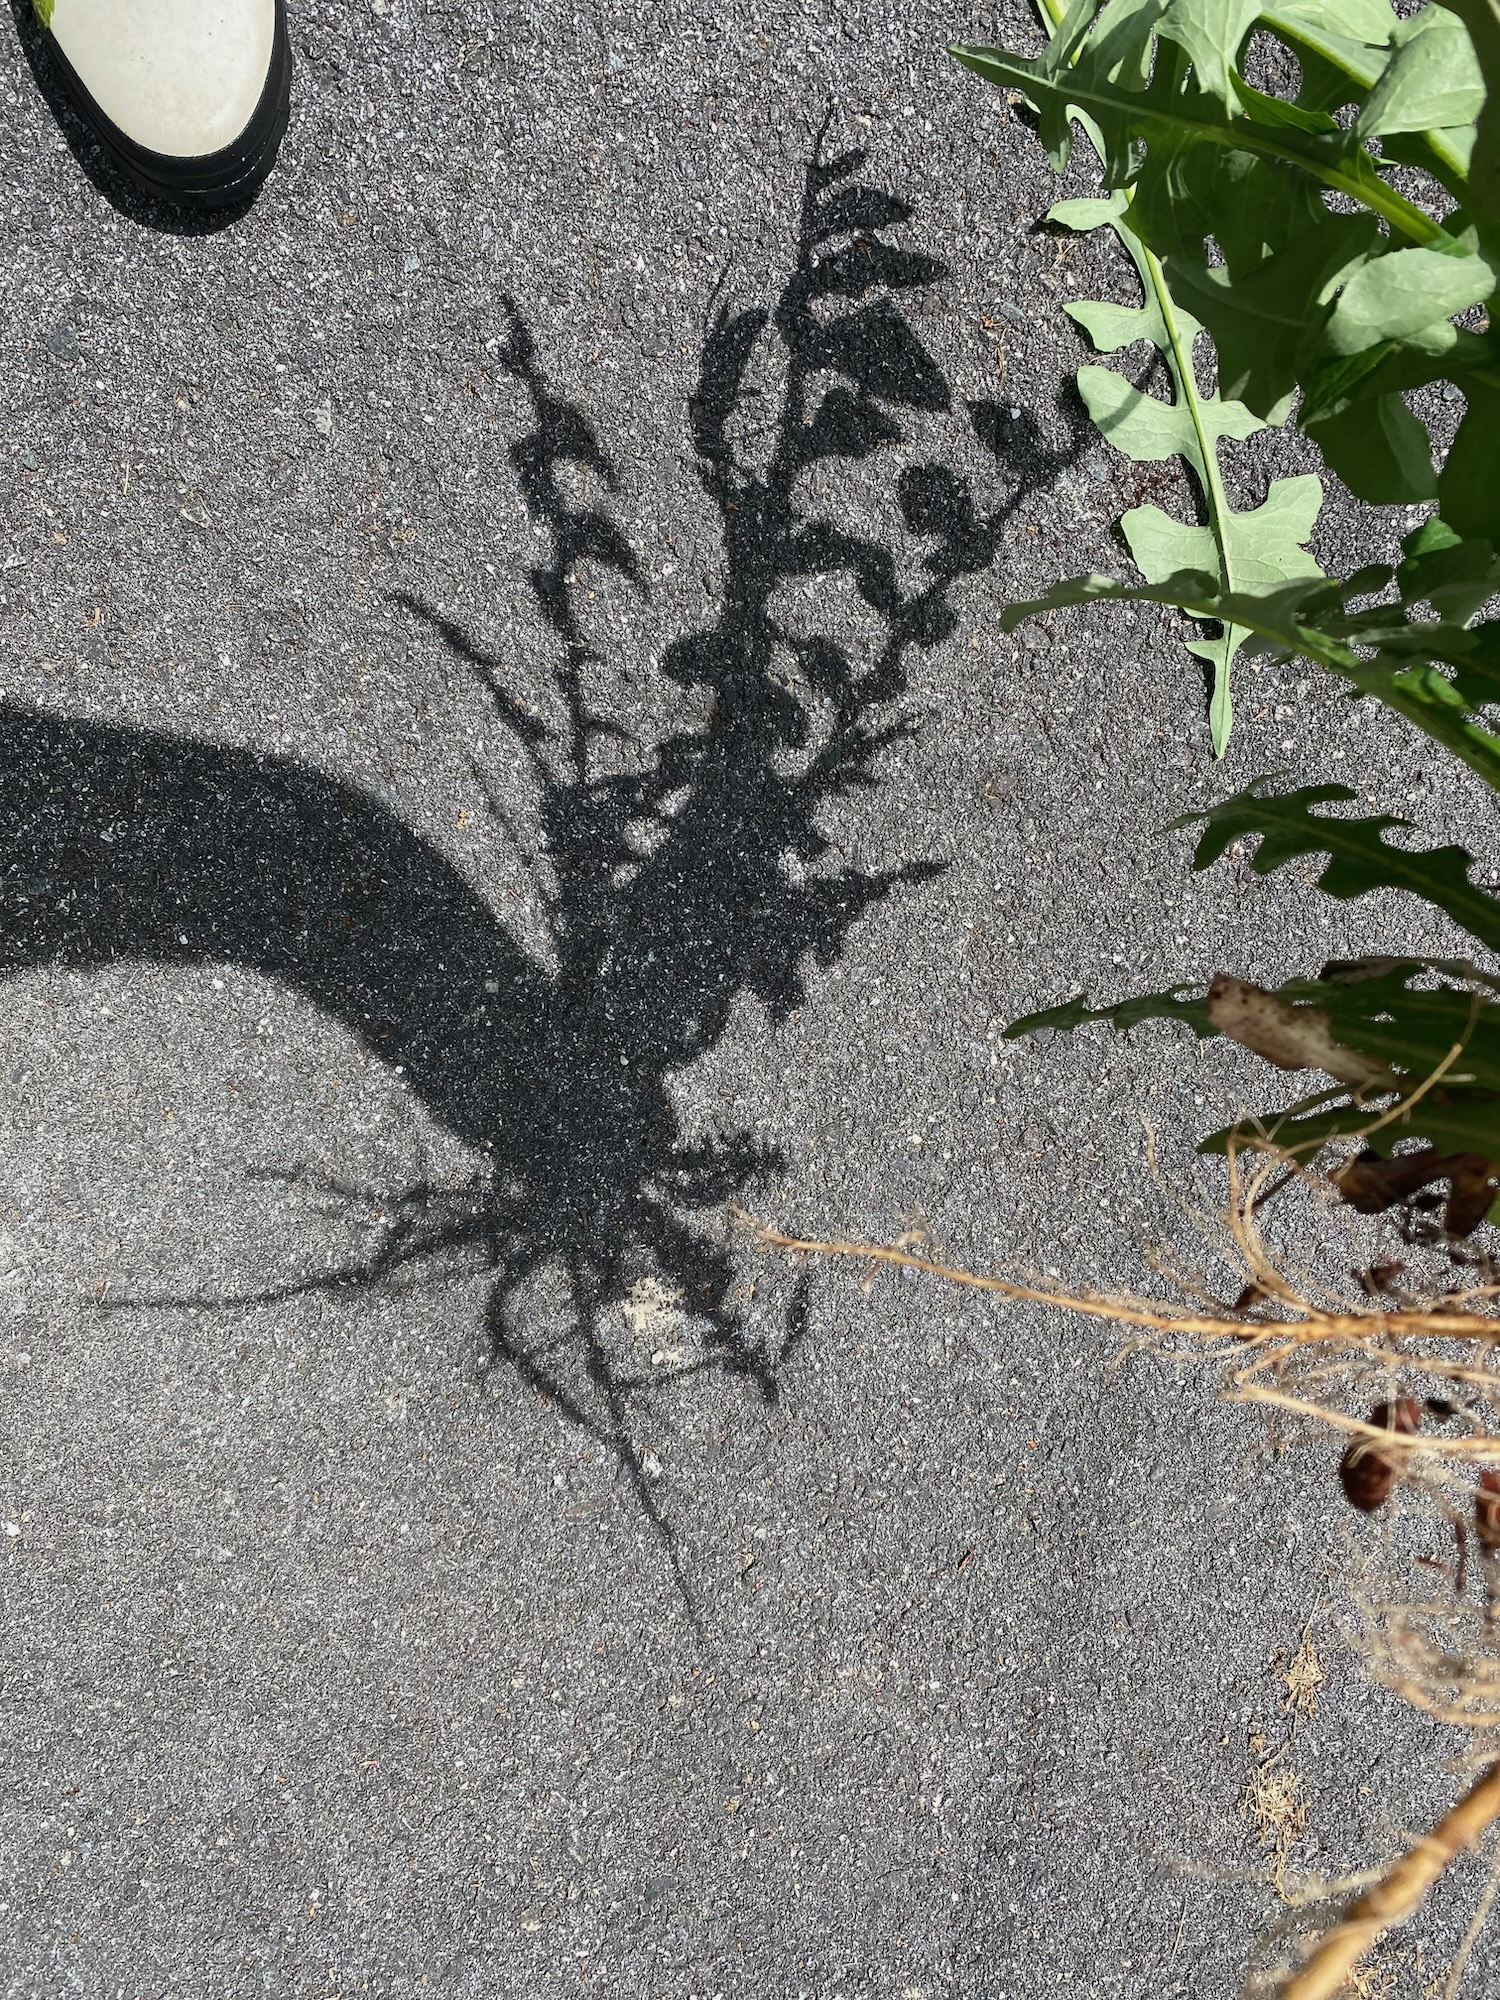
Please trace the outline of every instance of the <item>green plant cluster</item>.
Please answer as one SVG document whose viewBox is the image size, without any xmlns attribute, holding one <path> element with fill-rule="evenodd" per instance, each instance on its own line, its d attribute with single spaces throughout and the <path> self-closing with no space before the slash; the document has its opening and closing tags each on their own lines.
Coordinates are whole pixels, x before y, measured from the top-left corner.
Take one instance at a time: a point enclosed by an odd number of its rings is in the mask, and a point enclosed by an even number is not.
<svg viewBox="0 0 1500 2000">
<path fill-rule="evenodd" d="M 1500 340 L 1487 319 L 1500 261 L 1500 0 L 1443 0 L 1401 18 L 1384 0 L 1078 0 L 1066 11 L 1040 0 L 1052 35 L 1040 57 L 966 46 L 958 60 L 1030 104 L 1055 167 L 1067 166 L 1081 130 L 1100 159 L 1105 194 L 1052 211 L 1065 228 L 1113 228 L 1142 280 L 1140 308 L 1085 302 L 1067 308 L 1103 353 L 1149 339 L 1167 360 L 1173 400 L 1154 397 L 1101 365 L 1080 370 L 1079 391 L 1106 438 L 1135 459 L 1181 458 L 1199 484 L 1206 521 L 1186 524 L 1153 507 L 1137 508 L 1120 523 L 1144 583 L 1081 575 L 1005 612 L 1006 629 L 1033 614 L 1110 597 L 1171 604 L 1218 629 L 1193 647 L 1214 665 L 1214 745 L 1222 752 L 1230 727 L 1230 664 L 1242 647 L 1273 659 L 1299 655 L 1395 711 L 1500 793 L 1500 618 L 1490 615 L 1500 583 Z M 1385 837 L 1408 824 L 1388 815 L 1350 817 L 1344 786 L 1279 790 L 1263 779 L 1207 813 L 1195 864 L 1205 868 L 1248 835 L 1262 875 L 1300 856 L 1326 855 L 1320 887 L 1337 898 L 1397 887 L 1440 909 L 1476 942 L 1477 960 L 1379 959 L 1280 988 L 1283 1021 L 1364 1058 L 1364 1075 L 1300 1101 L 1275 1128 L 1278 1141 L 1301 1148 L 1360 1132 L 1377 1155 L 1413 1139 L 1500 1171 L 1500 976 L 1500 898 L 1475 880 L 1475 858 L 1456 845 L 1412 849 Z M 1322 497 L 1317 477 L 1273 481 L 1261 506 L 1238 511 L 1225 493 L 1218 443 L 1292 418 L 1358 498 L 1377 505 L 1436 504 L 1404 542 L 1402 561 L 1325 578 L 1305 549 Z M 1083 997 L 1012 1024 L 1009 1033 L 1170 1016 L 1205 1034 L 1230 1033 L 1284 1068 L 1299 1065 L 1216 1017 L 1211 998 L 1179 988 L 1094 1011 Z M 1442 380 L 1459 390 L 1464 413 L 1440 467 L 1410 394 Z"/>
</svg>

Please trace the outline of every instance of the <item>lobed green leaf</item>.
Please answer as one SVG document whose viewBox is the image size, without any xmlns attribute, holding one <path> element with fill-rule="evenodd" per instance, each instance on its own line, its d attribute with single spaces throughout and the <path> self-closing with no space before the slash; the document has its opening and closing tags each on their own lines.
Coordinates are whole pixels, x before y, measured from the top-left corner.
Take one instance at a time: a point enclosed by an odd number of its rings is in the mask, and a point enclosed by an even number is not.
<svg viewBox="0 0 1500 2000">
<path fill-rule="evenodd" d="M 1459 845 L 1414 849 L 1395 847 L 1383 837 L 1389 831 L 1409 829 L 1412 822 L 1388 813 L 1354 818 L 1315 811 L 1315 807 L 1353 802 L 1357 794 L 1344 785 L 1305 786 L 1286 793 L 1268 792 L 1263 778 L 1218 805 L 1172 822 L 1174 826 L 1203 825 L 1193 863 L 1200 870 L 1219 858 L 1235 840 L 1259 838 L 1248 865 L 1263 876 L 1305 855 L 1328 856 L 1317 882 L 1324 893 L 1344 901 L 1380 889 L 1400 889 L 1436 907 L 1490 951 L 1500 955 L 1500 900 L 1469 879 L 1476 859 Z"/>
<path fill-rule="evenodd" d="M 1200 1040 L 1213 1037 L 1217 1032 L 1207 1018 L 1203 996 L 1191 985 L 1183 985 L 1158 994 L 1138 997 L 1098 1009 L 1089 1008 L 1086 995 L 1080 994 L 1071 1001 L 1018 1018 L 1004 1027 L 1003 1039 L 1013 1039 L 1044 1031 L 1069 1031 L 1093 1021 L 1104 1021 L 1124 1032 L 1151 1019 L 1170 1019 L 1191 1027 Z"/>
</svg>

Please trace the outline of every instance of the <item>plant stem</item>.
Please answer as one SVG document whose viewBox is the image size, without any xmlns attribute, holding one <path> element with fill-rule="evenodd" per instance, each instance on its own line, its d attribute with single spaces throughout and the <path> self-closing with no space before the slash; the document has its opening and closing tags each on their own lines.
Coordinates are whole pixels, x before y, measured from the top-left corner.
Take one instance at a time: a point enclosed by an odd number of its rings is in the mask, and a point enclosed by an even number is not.
<svg viewBox="0 0 1500 2000">
<path fill-rule="evenodd" d="M 1204 424 L 1191 351 L 1183 342 L 1176 306 L 1160 260 L 1143 239 L 1120 218 L 1109 225 L 1136 264 L 1143 283 L 1154 297 L 1169 343 L 1168 358 L 1180 402 L 1187 408 L 1198 444 L 1202 484 L 1224 591 L 1236 589 L 1225 524 L 1230 511 L 1215 444 Z M 1222 631 L 1222 656 L 1216 661 L 1210 707 L 1211 735 L 1215 756 L 1223 757 L 1232 728 L 1233 716 L 1230 665 L 1233 649 L 1231 628 L 1226 623 Z M 1064 16 L 1056 0 L 1035 0 L 1039 10 L 1055 32 Z M 1134 188 L 1123 190 L 1128 204 Z"/>
<path fill-rule="evenodd" d="M 1325 1340 L 1367 1341 L 1373 1338 L 1411 1336 L 1420 1339 L 1469 1339 L 1493 1346 L 1497 1338 L 1493 1320 L 1475 1313 L 1394 1310 L 1353 1313 L 1316 1313 L 1298 1320 L 1254 1322 L 1230 1313 L 1194 1313 L 1174 1306 L 1124 1295 L 1092 1295 L 1027 1284 L 950 1265 L 898 1247 L 843 1239 L 810 1239 L 786 1234 L 735 1208 L 734 1220 L 764 1247 L 797 1256 L 850 1259 L 871 1264 L 884 1263 L 930 1275 L 957 1286 L 989 1292 L 1019 1302 L 1056 1306 L 1069 1313 L 1159 1331 L 1241 1343 L 1268 1330 L 1307 1342 Z M 1353 1418 L 1334 1415 L 1311 1404 L 1302 1406 L 1339 1430 L 1389 1443 L 1389 1433 Z M 1451 1457 L 1474 1457 L 1493 1448 L 1486 1439 L 1472 1445 L 1464 1440 L 1432 1447 Z M 1280 1393 L 1268 1391 L 1255 1400 L 1274 1401 Z"/>
<path fill-rule="evenodd" d="M 1154 252 L 1132 231 L 1126 249 L 1138 249 L 1137 263 L 1155 298 L 1169 344 L 1169 360 L 1181 404 L 1187 409 L 1198 445 L 1204 496 L 1225 592 L 1236 590 L 1226 523 L 1231 511 L 1217 455 L 1217 443 L 1205 427 L 1190 345 L 1184 342 L 1175 302 L 1168 287 L 1163 266 Z M 1223 624 L 1221 656 L 1216 660 L 1210 708 L 1211 736 L 1216 757 L 1224 754 L 1232 728 L 1233 712 L 1230 676 L 1234 629 Z M 1124 220 L 1112 226 L 1124 241 Z"/>
<path fill-rule="evenodd" d="M 1349 1904 L 1336 1927 L 1325 1936 L 1301 1969 L 1278 1987 L 1278 2000 L 1332 2000 L 1360 1959 L 1387 1929 L 1411 1915 L 1450 1862 L 1461 1852 L 1475 1845 L 1500 1813 L 1500 1763 L 1492 1763 L 1435 1829 L 1405 1853 L 1379 1883 Z"/>
<path fill-rule="evenodd" d="M 1146 272 L 1167 332 L 1173 371 L 1177 377 L 1178 392 L 1189 412 L 1203 464 L 1205 493 L 1226 592 L 1235 589 L 1223 519 L 1229 508 L 1214 443 L 1204 425 L 1191 352 L 1185 344 L 1174 301 L 1167 286 L 1164 270 L 1154 251 L 1141 242 Z"/>
<path fill-rule="evenodd" d="M 1476 1944 L 1483 1932 L 1500 1889 L 1500 1854 L 1496 1854 L 1490 1873 L 1465 1935 L 1451 1964 L 1442 2000 L 1457 2000 L 1463 1981 L 1464 1974 Z"/>
</svg>

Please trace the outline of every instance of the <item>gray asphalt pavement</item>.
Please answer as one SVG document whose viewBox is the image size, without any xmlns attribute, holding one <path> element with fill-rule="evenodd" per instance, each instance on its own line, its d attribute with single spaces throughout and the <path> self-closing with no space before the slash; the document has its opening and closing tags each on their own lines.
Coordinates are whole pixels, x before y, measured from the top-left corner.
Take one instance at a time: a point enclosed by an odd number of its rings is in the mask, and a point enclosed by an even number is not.
<svg viewBox="0 0 1500 2000">
<path fill-rule="evenodd" d="M 1139 492 L 1067 398 L 1082 352 L 1059 303 L 1125 282 L 1103 250 L 1032 230 L 1058 189 L 1031 137 L 942 48 L 994 30 L 990 7 L 911 5 L 294 5 L 294 119 L 280 168 L 250 213 L 206 234 L 137 211 L 69 144 L 7 26 L 0 126 L 0 871 L 0 1993 L 47 1995 L 861 1996 L 1228 1995 L 1282 1906 L 1244 1802 L 1254 1769 L 1284 1744 L 1307 1811 L 1291 1867 L 1331 1876 L 1384 1854 L 1448 1794 L 1450 1749 L 1366 1686 L 1337 1629 L 1348 1533 L 1323 1440 L 1270 1449 L 1264 1423 L 1100 1329 L 846 1266 L 796 1270 L 735 1237 L 732 1204 L 800 1230 L 891 1237 L 918 1226 L 954 1257 L 1138 1283 L 1146 1244 L 1181 1228 L 1145 1163 L 1145 1119 L 1171 1168 L 1262 1080 L 1168 1032 L 1001 1046 L 1004 1020 L 1051 999 L 1211 974 L 1282 975 L 1389 934 L 1396 906 L 1339 908 L 1233 863 L 1197 878 L 1165 820 L 1268 767 L 1339 776 L 1461 838 L 1478 806 L 1395 727 L 1291 669 L 1243 674 L 1240 735 L 1214 770 L 1194 665 L 1157 620 L 1078 616 L 1006 639 L 998 605 L 1114 555 L 1108 523 Z M 1473 1885 L 1461 1870 L 1426 1944 L 1389 1951 L 1390 1992 L 1423 1994 Z M 1310 1629 L 1328 1680 L 1294 1735 L 1283 1670 Z M 1323 553 L 1369 532 L 1333 503 Z"/>
</svg>

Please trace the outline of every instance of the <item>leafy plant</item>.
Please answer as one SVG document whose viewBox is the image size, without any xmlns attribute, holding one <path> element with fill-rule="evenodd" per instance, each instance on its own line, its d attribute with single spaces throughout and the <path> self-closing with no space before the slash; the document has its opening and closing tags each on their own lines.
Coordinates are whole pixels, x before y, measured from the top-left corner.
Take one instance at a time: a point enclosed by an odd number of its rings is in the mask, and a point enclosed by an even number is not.
<svg viewBox="0 0 1500 2000">
<path fill-rule="evenodd" d="M 1185 569 L 1208 573 L 1222 595 L 1317 571 L 1304 549 L 1322 493 L 1315 476 L 1273 482 L 1261 507 L 1239 514 L 1225 495 L 1217 443 L 1283 420 L 1300 391 L 1299 420 L 1352 491 L 1371 502 L 1416 503 L 1440 496 L 1445 518 L 1463 535 L 1500 540 L 1500 493 L 1486 477 L 1487 443 L 1500 412 L 1500 352 L 1490 337 L 1454 325 L 1453 318 L 1495 291 L 1500 136 L 1492 117 L 1480 134 L 1486 79 L 1500 64 L 1500 21 L 1490 0 L 1463 0 L 1398 21 L 1383 0 L 1302 0 L 1266 9 L 1244 0 L 1079 0 L 1064 16 L 1055 0 L 1040 0 L 1054 33 L 1043 56 L 1031 60 L 996 48 L 960 47 L 953 53 L 984 78 L 1020 92 L 1036 109 L 1054 166 L 1069 165 L 1077 122 L 1096 149 L 1112 192 L 1107 201 L 1060 203 L 1050 218 L 1068 228 L 1114 227 L 1138 267 L 1145 303 L 1139 310 L 1092 302 L 1066 308 L 1105 353 L 1144 337 L 1160 348 L 1174 381 L 1168 406 L 1096 365 L 1079 371 L 1079 391 L 1107 438 L 1134 458 L 1182 457 L 1196 475 L 1208 522 L 1185 525 L 1153 507 L 1133 510 L 1120 523 L 1133 557 L 1151 585 Z M 1402 393 L 1442 377 L 1460 384 L 1469 400 L 1465 422 L 1438 478 L 1427 432 Z M 1221 754 L 1231 726 L 1229 667 L 1246 631 L 1226 620 L 1219 640 L 1192 646 L 1214 666 L 1213 735 Z M 1246 81 L 1240 52 L 1256 26 L 1300 74 L 1294 94 L 1277 96 Z M 1423 170 L 1445 213 L 1437 220 L 1382 175 L 1397 163 Z M 1206 327 L 1217 349 L 1217 392 L 1201 395 L 1191 365 L 1196 336 Z"/>
<path fill-rule="evenodd" d="M 1500 619 L 1483 615 L 1500 587 L 1500 492 L 1485 463 L 1500 411 L 1500 351 L 1488 327 L 1457 320 L 1492 297 L 1500 256 L 1500 0 L 1450 0 L 1400 19 L 1380 0 L 1082 0 L 1039 0 L 1054 33 L 1040 58 L 961 48 L 961 61 L 1031 103 L 1056 166 L 1066 166 L 1080 127 L 1102 162 L 1104 195 L 1052 211 L 1063 227 L 1114 229 L 1141 278 L 1142 305 L 1068 308 L 1103 352 L 1148 340 L 1166 362 L 1170 402 L 1095 364 L 1080 371 L 1080 392 L 1105 435 L 1135 458 L 1181 458 L 1199 484 L 1203 523 L 1138 508 L 1120 524 L 1144 582 L 1078 576 L 1003 614 L 1008 629 L 1037 612 L 1113 598 L 1169 604 L 1219 628 L 1211 642 L 1216 746 L 1229 735 L 1229 672 L 1237 651 L 1309 658 L 1360 696 L 1378 699 L 1500 794 Z M 1459 1242 L 1500 1211 L 1500 902 L 1462 846 L 1411 844 L 1406 820 L 1352 812 L 1348 787 L 1259 780 L 1199 816 L 1198 867 L 1249 841 L 1258 873 L 1321 855 L 1320 889 L 1340 899 L 1393 888 L 1424 900 L 1472 939 L 1475 957 L 1379 956 L 1332 964 L 1272 992 L 1222 973 L 1205 992 L 1180 986 L 1095 1010 L 1084 996 L 1012 1024 L 1008 1033 L 1164 1018 L 1238 1042 L 1283 1071 L 1321 1070 L 1330 1083 L 1281 1114 L 1203 1140 L 1225 1154 L 1229 1198 L 1222 1223 L 1234 1295 L 1188 1271 L 1171 1299 L 966 1271 L 906 1245 L 811 1239 L 756 1226 L 766 1248 L 904 1267 L 999 1296 L 1127 1325 L 1159 1352 L 1203 1351 L 1231 1396 L 1318 1423 L 1342 1439 L 1338 1481 L 1356 1509 L 1415 1506 L 1455 1553 L 1435 1592 L 1394 1535 L 1378 1544 L 1387 1575 L 1361 1602 L 1370 1672 L 1419 1710 L 1466 1731 L 1483 1775 L 1316 1940 L 1308 1905 L 1269 1940 L 1284 1956 L 1246 1989 L 1288 2000 L 1334 2000 L 1380 1935 L 1412 1914 L 1442 1870 L 1500 1817 L 1500 1261 Z M 1324 578 L 1304 548 L 1322 496 L 1318 479 L 1274 482 L 1260 508 L 1237 509 L 1226 494 L 1218 445 L 1292 417 L 1359 498 L 1380 504 L 1437 502 L 1440 510 L 1405 538 L 1401 562 Z M 1298 1239 L 1334 1225 L 1306 1166 L 1331 1141 L 1343 1142 L 1331 1179 L 1347 1205 L 1336 1219 L 1359 1240 L 1356 1295 L 1317 1277 Z M 1443 378 L 1457 384 L 1467 408 L 1441 469 L 1409 394 Z M 1443 1229 L 1407 1212 L 1399 1251 L 1357 1218 L 1426 1201 L 1447 1183 Z M 1444 1988 L 1453 2000 L 1500 1883 L 1498 1862 Z M 1301 1927 L 1306 1956 L 1286 1962 L 1288 1935 Z"/>
<path fill-rule="evenodd" d="M 1218 455 L 1221 439 L 1247 439 L 1267 427 L 1244 402 L 1201 389 L 1194 368 L 1194 348 L 1204 328 L 1173 298 L 1160 260 L 1126 224 L 1130 197 L 1119 191 L 1107 198 L 1061 202 L 1048 211 L 1051 222 L 1079 232 L 1109 226 L 1136 265 L 1145 304 L 1136 308 L 1100 301 L 1068 302 L 1063 309 L 1082 327 L 1097 350 L 1110 355 L 1143 339 L 1157 347 L 1173 388 L 1170 403 L 1135 386 L 1115 370 L 1088 363 L 1077 371 L 1078 393 L 1108 442 L 1137 461 L 1181 460 L 1194 476 L 1207 522 L 1186 524 L 1150 503 L 1129 509 L 1118 523 L 1137 566 L 1150 584 L 1160 584 L 1189 567 L 1212 575 L 1223 592 L 1321 571 L 1305 547 L 1323 502 L 1322 482 L 1315 473 L 1271 481 L 1264 501 L 1257 508 L 1237 509 L 1227 491 Z M 1227 622 L 1214 637 L 1188 641 L 1188 650 L 1208 663 L 1211 673 L 1210 723 L 1215 754 L 1223 755 L 1233 725 L 1230 667 L 1248 632 Z"/>
<path fill-rule="evenodd" d="M 1444 518 L 1462 535 L 1500 540 L 1500 492 L 1483 474 L 1500 398 L 1500 355 L 1490 335 L 1455 326 L 1454 316 L 1492 296 L 1500 250 L 1500 120 L 1488 94 L 1500 68 L 1500 16 L 1491 0 L 1448 0 L 1401 21 L 1382 0 L 1296 0 L 1266 8 L 1250 0 L 1076 0 L 1063 17 L 1055 0 L 1041 0 L 1054 32 L 1043 55 L 1029 60 L 997 48 L 959 47 L 953 53 L 984 78 L 1020 92 L 1035 108 L 1053 165 L 1067 167 L 1078 121 L 1097 149 L 1124 228 L 1158 264 L 1174 299 L 1189 304 L 1215 341 L 1221 390 L 1261 417 L 1285 414 L 1293 395 L 1329 463 L 1362 499 L 1408 503 L 1439 497 Z M 1439 477 L 1428 436 L 1403 393 L 1439 378 L 1458 382 L 1468 398 L 1467 416 Z M 1241 58 L 1255 28 L 1280 56 L 1301 71 L 1294 92 L 1277 96 L 1248 82 Z M 1436 218 L 1386 178 L 1397 164 L 1419 169 L 1443 214 Z"/>
<path fill-rule="evenodd" d="M 1054 166 L 1067 166 L 1080 128 L 1101 160 L 1106 196 L 1060 204 L 1052 218 L 1070 228 L 1112 227 L 1130 253 L 1144 290 L 1141 308 L 1079 303 L 1067 309 L 1105 353 L 1148 338 L 1166 359 L 1175 399 L 1166 404 L 1098 365 L 1080 370 L 1079 390 L 1107 438 L 1136 458 L 1181 457 L 1197 477 L 1207 521 L 1189 525 L 1143 507 L 1120 523 L 1144 583 L 1076 576 L 1003 614 L 1007 630 L 1034 613 L 1110 598 L 1171 604 L 1220 631 L 1193 648 L 1213 661 L 1213 741 L 1221 751 L 1230 727 L 1229 669 L 1238 650 L 1304 658 L 1399 714 L 1500 793 L 1500 620 L 1481 616 L 1500 584 L 1500 490 L 1488 458 L 1500 425 L 1500 343 L 1489 326 L 1457 323 L 1493 296 L 1500 264 L 1500 9 L 1495 0 L 1443 0 L 1401 20 L 1383 1 L 1076 0 L 1066 13 L 1042 0 L 1052 37 L 1038 58 L 978 47 L 954 50 L 966 66 L 1031 103 Z M 1260 1127 L 1299 1158 L 1354 1135 L 1381 1166 L 1342 1176 L 1345 1197 L 1376 1208 L 1412 1193 L 1411 1141 L 1451 1191 L 1447 1222 L 1456 1234 L 1500 1213 L 1500 977 L 1500 898 L 1474 879 L 1476 860 L 1463 847 L 1399 845 L 1406 820 L 1340 812 L 1355 796 L 1342 785 L 1283 790 L 1261 779 L 1205 814 L 1195 864 L 1206 868 L 1233 842 L 1259 839 L 1251 864 L 1264 875 L 1303 855 L 1326 855 L 1319 886 L 1340 899 L 1393 887 L 1428 901 L 1473 938 L 1481 963 L 1402 956 L 1331 966 L 1269 994 L 1222 977 L 1205 996 L 1182 987 L 1093 1010 L 1084 996 L 1011 1024 L 1011 1036 L 1103 1018 L 1124 1029 L 1159 1016 L 1238 1041 L 1282 1069 L 1321 1068 L 1335 1083 Z M 1405 538 L 1402 562 L 1324 578 L 1304 549 L 1322 496 L 1316 476 L 1273 482 L 1261 507 L 1237 512 L 1225 495 L 1217 444 L 1288 416 L 1294 417 L 1358 498 L 1381 504 L 1437 502 L 1439 511 Z M 1409 394 L 1441 379 L 1457 385 L 1466 408 L 1441 468 Z M 1203 362 L 1212 361 L 1213 394 L 1198 385 Z"/>
</svg>

